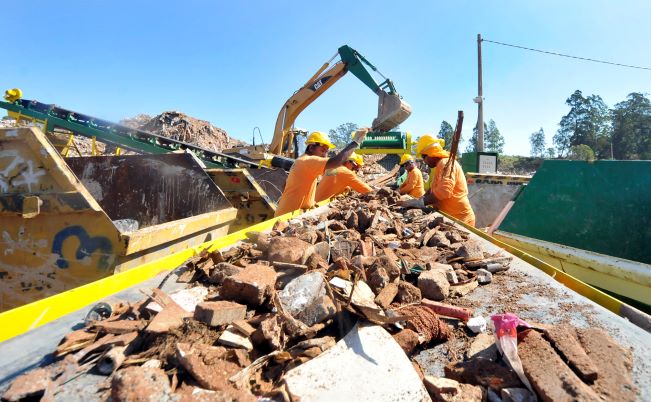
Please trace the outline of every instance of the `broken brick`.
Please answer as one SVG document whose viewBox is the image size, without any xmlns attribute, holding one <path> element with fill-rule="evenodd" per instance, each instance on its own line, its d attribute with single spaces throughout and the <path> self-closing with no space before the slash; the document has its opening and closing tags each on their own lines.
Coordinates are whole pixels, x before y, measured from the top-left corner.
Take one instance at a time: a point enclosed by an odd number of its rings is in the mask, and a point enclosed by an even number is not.
<svg viewBox="0 0 651 402">
<path fill-rule="evenodd" d="M 358 215 L 354 212 L 352 210 L 346 220 L 346 227 L 350 229 L 356 229 L 359 225 L 359 220 Z"/>
<path fill-rule="evenodd" d="M 253 264 L 247 266 L 244 270 L 239 273 L 225 279 L 221 290 L 221 294 L 224 298 L 245 303 L 252 306 L 257 306 L 262 305 L 266 298 L 272 294 L 276 280 L 276 272 L 269 266 L 258 264 Z"/>
<path fill-rule="evenodd" d="M 399 289 L 397 284 L 393 283 L 388 283 L 379 293 L 375 299 L 375 303 L 384 309 L 387 309 L 393 301 L 398 293 Z"/>
<path fill-rule="evenodd" d="M 375 260 L 370 267 L 377 268 L 382 268 L 386 273 L 390 281 L 393 281 L 400 276 L 400 268 L 396 262 L 397 258 L 393 252 L 388 249 L 384 249 L 385 255 L 377 258 Z M 387 250 L 391 251 L 387 255 Z"/>
<path fill-rule="evenodd" d="M 183 368 L 185 368 L 201 387 L 211 390 L 229 390 L 234 388 L 227 379 L 240 371 L 240 367 L 236 364 L 218 357 L 221 352 L 218 348 L 200 344 L 177 343 L 177 357 Z"/>
<path fill-rule="evenodd" d="M 247 336 L 247 337 L 257 330 L 246 321 L 244 320 L 236 320 L 232 322 L 233 327 L 243 334 Z"/>
<path fill-rule="evenodd" d="M 282 232 L 289 227 L 289 223 L 287 221 L 283 220 L 279 220 L 275 222 L 272 228 L 272 230 Z"/>
<path fill-rule="evenodd" d="M 548 339 L 555 348 L 561 354 L 582 380 L 589 384 L 593 383 L 598 378 L 598 372 L 596 366 L 588 356 L 579 342 L 574 327 L 567 325 L 555 325 L 548 328 L 545 332 Z"/>
<path fill-rule="evenodd" d="M 392 335 L 395 340 L 400 346 L 407 355 L 411 355 L 414 350 L 419 344 L 419 338 L 418 334 L 414 331 L 410 329 L 404 329 L 399 332 L 393 335 Z"/>
<path fill-rule="evenodd" d="M 527 330 L 524 334 L 523 338 L 518 344 L 518 354 L 521 360 L 525 375 L 540 398 L 544 401 L 576 400 L 587 401 L 597 401 L 602 400 L 590 387 L 582 382 L 571 369 L 567 366 L 549 343 L 536 330 Z"/>
<path fill-rule="evenodd" d="M 275 237 L 271 239 L 268 251 L 268 260 L 272 262 L 276 261 L 297 264 L 305 264 L 308 258 L 314 251 L 314 246 L 306 242 L 295 237 Z"/>
<path fill-rule="evenodd" d="M 2 396 L 2 400 L 12 401 L 18 401 L 27 398 L 32 398 L 41 396 L 51 382 L 51 378 L 52 374 L 50 370 L 46 368 L 38 368 L 22 375 L 16 378 L 6 392 Z"/>
<path fill-rule="evenodd" d="M 281 349 L 284 343 L 284 334 L 281 326 L 279 322 L 278 316 L 272 316 L 262 321 L 256 331 L 251 336 L 251 340 L 256 344 L 271 350 L 276 350 Z"/>
<path fill-rule="evenodd" d="M 208 280 L 211 283 L 215 284 L 219 284 L 223 283 L 224 279 L 240 272 L 244 269 L 238 266 L 225 262 L 216 264 L 211 275 Z"/>
<path fill-rule="evenodd" d="M 482 388 L 478 386 L 463 383 L 450 379 L 441 377 L 425 376 L 423 382 L 433 401 L 436 402 L 482 402 L 484 399 L 484 393 Z"/>
<path fill-rule="evenodd" d="M 447 378 L 441 377 L 425 376 L 424 381 L 426 388 L 431 395 L 447 394 L 454 395 L 458 394 L 460 390 L 459 382 L 455 380 Z"/>
<path fill-rule="evenodd" d="M 244 319 L 246 314 L 246 306 L 244 305 L 228 301 L 215 301 L 213 302 L 205 302 L 197 304 L 194 314 L 194 319 L 205 323 L 211 326 L 217 326 L 229 324 L 234 321 Z"/>
<path fill-rule="evenodd" d="M 329 224 L 328 228 L 333 231 L 342 231 L 347 229 L 345 225 L 342 223 L 338 221 L 334 221 Z"/>
<path fill-rule="evenodd" d="M 172 329 L 180 327 L 182 325 L 185 318 L 192 317 L 192 313 L 185 310 L 176 303 L 172 301 L 164 307 L 150 322 L 146 329 L 147 332 L 154 333 L 166 333 Z"/>
<path fill-rule="evenodd" d="M 385 269 L 382 267 L 374 264 L 366 270 L 366 276 L 368 284 L 374 292 L 374 293 L 378 294 L 389 282 L 389 277 Z"/>
<path fill-rule="evenodd" d="M 368 238 L 358 241 L 360 242 L 360 246 L 361 255 L 367 257 L 371 257 L 375 255 L 374 247 L 374 243 L 372 239 Z"/>
<path fill-rule="evenodd" d="M 462 242 L 465 240 L 464 239 L 460 233 L 456 231 L 448 231 L 446 234 L 447 239 L 450 240 L 451 243 L 457 243 Z"/>
<path fill-rule="evenodd" d="M 475 358 L 467 361 L 452 363 L 444 367 L 445 376 L 460 382 L 487 387 L 492 389 L 498 393 L 504 388 L 522 387 L 522 383 L 514 371 L 497 363 L 484 359 Z M 545 366 L 538 362 L 541 367 Z"/>
<path fill-rule="evenodd" d="M 416 303 L 420 302 L 422 298 L 420 289 L 419 289 L 410 283 L 405 281 L 400 281 L 398 285 L 398 293 L 396 296 L 395 301 L 401 304 L 409 304 Z"/>
<path fill-rule="evenodd" d="M 624 348 L 616 343 L 605 331 L 599 328 L 589 328 L 585 329 L 577 329 L 577 334 L 580 342 L 591 361 L 596 365 L 599 375 L 595 382 L 590 387 L 605 400 L 636 400 L 637 390 L 632 381 L 631 374 L 633 368 L 632 351 Z"/>
<path fill-rule="evenodd" d="M 426 246 L 431 247 L 446 247 L 450 246 L 450 241 L 446 238 L 445 234 L 440 232 L 435 232 L 429 239 L 426 244 Z"/>
<path fill-rule="evenodd" d="M 464 296 L 472 291 L 478 287 L 478 282 L 473 280 L 468 283 L 452 286 L 450 288 L 450 292 L 449 296 L 454 297 L 460 297 Z"/>
<path fill-rule="evenodd" d="M 149 368 L 138 366 L 131 366 L 124 369 L 120 370 L 113 376 L 111 384 L 111 400 L 116 402 L 139 401 L 160 401 L 171 400 L 171 390 L 169 381 L 167 376 L 163 370 L 159 368 Z"/>
<path fill-rule="evenodd" d="M 117 320 L 115 321 L 95 321 L 91 323 L 90 329 L 94 331 L 99 331 L 111 334 L 121 334 L 128 333 L 141 330 L 145 325 L 145 321 L 133 320 Z"/>
</svg>

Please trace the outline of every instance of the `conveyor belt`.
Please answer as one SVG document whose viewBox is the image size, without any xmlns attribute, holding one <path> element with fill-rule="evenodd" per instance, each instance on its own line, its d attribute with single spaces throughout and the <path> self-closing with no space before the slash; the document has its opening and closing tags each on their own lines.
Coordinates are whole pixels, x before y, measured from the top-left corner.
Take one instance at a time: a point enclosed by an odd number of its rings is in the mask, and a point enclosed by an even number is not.
<svg viewBox="0 0 651 402">
<path fill-rule="evenodd" d="M 170 139 L 165 137 L 141 130 L 136 129 L 65 109 L 52 104 L 46 104 L 33 100 L 19 99 L 14 102 L 8 102 L 0 101 L 0 107 L 12 112 L 46 122 L 46 131 L 50 132 L 57 128 L 68 130 L 76 134 L 91 138 L 95 137 L 99 141 L 136 152 L 151 154 L 160 154 L 183 150 L 190 151 L 209 168 L 224 168 L 243 167 L 266 168 L 255 162 L 213 151 L 187 143 Z"/>
</svg>

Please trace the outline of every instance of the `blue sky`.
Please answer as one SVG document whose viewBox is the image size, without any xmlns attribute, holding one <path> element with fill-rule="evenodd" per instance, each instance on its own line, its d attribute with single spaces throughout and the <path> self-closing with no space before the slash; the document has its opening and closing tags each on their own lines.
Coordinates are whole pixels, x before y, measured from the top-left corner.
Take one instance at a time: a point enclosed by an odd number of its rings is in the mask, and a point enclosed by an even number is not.
<svg viewBox="0 0 651 402">
<path fill-rule="evenodd" d="M 582 56 L 650 67 L 651 2 L 645 1 L 339 1 L 319 2 L 297 1 L 82 1 L 28 1 L 3 3 L 3 61 L 0 65 L 0 89 L 20 87 L 26 97 L 114 121 L 141 113 L 154 115 L 166 110 L 178 110 L 213 123 L 235 137 L 250 141 L 253 127 L 258 126 L 268 142 L 280 107 L 343 43 L 355 48 L 395 82 L 397 89 L 412 106 L 414 114 L 401 126 L 416 136 L 438 131 L 442 119 L 454 124 L 457 109 L 465 112 L 464 136 L 468 138 L 476 120 L 476 37 L 477 33 L 488 39 Z M 625 69 L 538 54 L 484 43 L 484 79 L 485 119 L 493 118 L 505 138 L 507 154 L 529 155 L 529 135 L 543 126 L 549 144 L 561 117 L 568 112 L 564 100 L 575 90 L 601 95 L 609 107 L 622 100 L 632 91 L 651 92 L 651 71 Z M 296 125 L 311 130 L 327 130 L 347 121 L 369 126 L 376 113 L 377 97 L 350 73 L 301 114 Z"/>
</svg>

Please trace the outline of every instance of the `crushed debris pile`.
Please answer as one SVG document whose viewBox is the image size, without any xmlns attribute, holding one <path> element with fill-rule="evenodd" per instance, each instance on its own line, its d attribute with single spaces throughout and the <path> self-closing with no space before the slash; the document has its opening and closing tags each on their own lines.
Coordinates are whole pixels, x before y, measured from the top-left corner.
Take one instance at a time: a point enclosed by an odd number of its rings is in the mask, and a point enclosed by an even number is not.
<svg viewBox="0 0 651 402">
<path fill-rule="evenodd" d="M 132 117 L 123 119 L 119 121 L 119 124 L 135 129 L 139 129 L 145 125 L 152 120 L 152 116 L 145 114 L 139 114 Z"/>
<path fill-rule="evenodd" d="M 9 128 L 16 127 L 16 120 L 12 119 L 8 117 L 4 117 L 0 119 L 0 128 Z"/>
<path fill-rule="evenodd" d="M 374 175 L 385 174 L 390 171 L 398 164 L 400 159 L 400 155 L 388 154 L 389 155 L 381 154 L 371 154 L 367 155 L 363 155 L 364 165 L 361 170 L 365 175 Z"/>
<path fill-rule="evenodd" d="M 231 137 L 223 129 L 213 126 L 210 122 L 194 118 L 177 111 L 168 111 L 160 114 L 139 127 L 139 129 L 180 141 L 195 145 L 215 151 L 220 151 L 224 149 L 247 144 Z"/>
<path fill-rule="evenodd" d="M 347 359 L 345 349 L 354 349 L 356 357 L 373 351 L 363 340 L 392 336 L 407 356 L 463 335 L 475 338 L 461 356 L 447 356 L 445 377 L 423 376 L 416 362 L 412 362 L 431 398 L 436 401 L 535 400 L 532 391 L 542 400 L 634 399 L 636 391 L 631 382 L 631 355 L 601 330 L 537 324 L 513 327 L 511 347 L 501 339 L 506 331 L 496 331 L 498 338 L 487 333 L 487 320 L 463 305 L 464 296 L 508 271 L 513 257 L 486 253 L 480 244 L 452 222 L 426 210 L 397 210 L 398 193 L 385 187 L 371 194 L 341 199 L 325 214 L 276 223 L 271 233 L 250 232 L 248 241 L 228 250 L 207 252 L 189 262 L 178 278 L 188 288 L 168 294 L 156 288 L 137 304 L 102 305 L 84 327 L 68 334 L 55 352 L 59 360 L 47 367 L 38 368 L 16 379 L 2 398 L 12 401 L 41 395 L 52 401 L 65 383 L 89 370 L 107 376 L 101 387 L 87 391 L 113 401 L 142 400 L 254 400 L 261 397 L 279 401 L 311 400 L 306 392 L 327 392 L 338 386 L 313 373 L 331 372 L 313 364 L 334 359 Z M 349 364 L 368 364 L 372 360 L 356 358 Z M 390 385 L 395 377 L 376 380 Z M 355 372 L 355 367 L 345 367 L 338 371 Z M 517 338 L 517 353 L 509 353 Z M 508 351 L 502 358 L 496 348 Z M 358 400 L 354 395 L 346 394 L 348 400 Z M 370 325 L 376 333 L 364 332 Z"/>
</svg>

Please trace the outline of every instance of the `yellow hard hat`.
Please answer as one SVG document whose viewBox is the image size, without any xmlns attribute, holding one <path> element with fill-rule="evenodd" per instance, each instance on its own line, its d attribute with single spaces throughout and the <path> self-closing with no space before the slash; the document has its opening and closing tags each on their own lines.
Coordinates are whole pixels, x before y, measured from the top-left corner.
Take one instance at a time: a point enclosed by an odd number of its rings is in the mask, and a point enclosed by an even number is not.
<svg viewBox="0 0 651 402">
<path fill-rule="evenodd" d="M 432 145 L 436 140 L 431 134 L 425 134 L 418 139 L 415 150 L 416 155 L 419 156 L 421 155 L 423 150 L 428 147 Z"/>
<path fill-rule="evenodd" d="M 363 157 L 360 155 L 354 152 L 353 152 L 349 158 L 348 159 L 348 160 L 353 162 L 359 166 L 360 167 L 362 167 L 364 164 Z"/>
<path fill-rule="evenodd" d="M 450 153 L 442 148 L 440 142 L 436 141 L 421 151 L 424 155 L 431 157 L 438 158 L 448 158 Z"/>
<path fill-rule="evenodd" d="M 19 99 L 22 98 L 22 91 L 17 88 L 13 88 L 15 89 L 10 89 L 5 91 L 5 93 L 4 98 L 9 102 L 14 102 Z"/>
<path fill-rule="evenodd" d="M 327 146 L 330 149 L 335 148 L 335 145 L 331 143 L 327 136 L 328 135 L 326 135 L 320 132 L 316 131 L 310 134 L 305 142 L 305 144 L 310 144 L 315 143 Z"/>
<path fill-rule="evenodd" d="M 400 165 L 402 165 L 408 162 L 413 162 L 413 157 L 409 154 L 403 154 L 401 157 L 399 164 Z"/>
<path fill-rule="evenodd" d="M 416 145 L 415 151 L 417 155 L 427 154 L 429 156 L 441 157 L 445 157 L 449 156 L 449 153 L 443 149 L 445 145 L 445 140 L 440 138 L 435 138 L 430 134 L 425 134 L 424 136 L 420 137 Z M 431 155 L 426 151 L 431 149 L 429 148 L 435 148 L 437 156 Z M 446 156 L 439 156 L 444 155 Z"/>
</svg>

